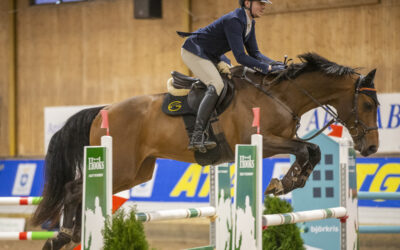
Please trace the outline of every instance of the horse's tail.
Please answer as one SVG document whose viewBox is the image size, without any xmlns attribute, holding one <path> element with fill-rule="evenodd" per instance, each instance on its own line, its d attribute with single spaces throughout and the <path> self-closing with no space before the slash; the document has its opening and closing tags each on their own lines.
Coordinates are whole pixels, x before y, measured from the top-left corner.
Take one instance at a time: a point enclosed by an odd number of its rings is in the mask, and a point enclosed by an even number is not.
<svg viewBox="0 0 400 250">
<path fill-rule="evenodd" d="M 61 210 L 64 204 L 65 192 L 65 184 L 75 179 L 76 175 L 82 173 L 83 151 L 83 147 L 89 144 L 90 129 L 92 122 L 96 116 L 103 107 L 96 107 L 83 110 L 70 117 L 62 128 L 52 136 L 48 147 L 48 151 L 45 160 L 45 184 L 43 192 L 43 199 L 39 204 L 33 216 L 32 221 L 36 226 L 50 220 L 53 224 L 58 221 L 61 214 Z"/>
</svg>

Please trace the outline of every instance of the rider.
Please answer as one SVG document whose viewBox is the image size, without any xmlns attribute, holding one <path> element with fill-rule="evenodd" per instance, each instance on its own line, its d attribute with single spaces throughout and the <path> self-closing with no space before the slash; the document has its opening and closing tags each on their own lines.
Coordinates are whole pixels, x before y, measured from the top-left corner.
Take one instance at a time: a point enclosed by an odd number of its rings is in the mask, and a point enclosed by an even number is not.
<svg viewBox="0 0 400 250">
<path fill-rule="evenodd" d="M 194 74 L 197 77 L 208 86 L 206 93 L 199 106 L 194 129 L 188 148 L 191 150 L 198 150 L 211 149 L 216 146 L 216 142 L 210 140 L 204 136 L 204 132 L 211 114 L 214 109 L 219 96 L 224 86 L 222 79 L 218 71 L 229 73 L 230 60 L 223 54 L 231 50 L 237 62 L 243 65 L 260 72 L 266 74 L 270 72 L 284 69 L 284 65 L 265 56 L 259 51 L 256 40 L 255 33 L 255 23 L 254 19 L 262 16 L 267 3 L 272 3 L 268 0 L 239 0 L 240 7 L 233 11 L 221 17 L 207 26 L 192 33 L 178 32 L 178 34 L 184 37 L 190 36 L 185 41 L 181 50 L 181 55 L 184 62 Z M 248 55 L 245 52 L 245 47 Z"/>
</svg>

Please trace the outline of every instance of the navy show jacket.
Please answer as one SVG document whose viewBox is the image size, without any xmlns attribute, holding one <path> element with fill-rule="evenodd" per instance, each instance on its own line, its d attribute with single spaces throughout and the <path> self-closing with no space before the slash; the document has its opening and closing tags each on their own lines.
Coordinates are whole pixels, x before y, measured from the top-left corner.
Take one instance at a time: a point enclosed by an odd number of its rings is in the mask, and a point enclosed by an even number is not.
<svg viewBox="0 0 400 250">
<path fill-rule="evenodd" d="M 182 47 L 187 50 L 203 58 L 208 59 L 217 64 L 221 60 L 225 61 L 229 60 L 223 55 L 231 49 L 237 62 L 243 65 L 263 73 L 268 73 L 268 65 L 274 61 L 265 56 L 259 51 L 255 34 L 255 22 L 253 19 L 251 30 L 247 36 L 245 36 L 247 23 L 247 19 L 245 9 L 239 8 L 221 17 L 207 26 L 192 33 L 187 33 L 181 32 L 188 36 Z M 248 54 L 245 53 L 244 46 Z"/>
</svg>

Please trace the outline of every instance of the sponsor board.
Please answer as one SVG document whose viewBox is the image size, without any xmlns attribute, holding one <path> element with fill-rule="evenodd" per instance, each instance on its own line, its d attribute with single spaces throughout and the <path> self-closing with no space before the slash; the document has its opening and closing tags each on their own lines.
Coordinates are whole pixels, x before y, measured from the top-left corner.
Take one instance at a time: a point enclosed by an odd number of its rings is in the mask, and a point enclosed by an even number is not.
<svg viewBox="0 0 400 250">
<path fill-rule="evenodd" d="M 15 196 L 27 196 L 30 194 L 34 177 L 35 175 L 36 167 L 36 163 L 19 163 L 12 191 L 12 195 Z"/>
<path fill-rule="evenodd" d="M 46 107 L 44 109 L 44 136 L 45 152 L 47 152 L 49 142 L 51 138 L 58 130 L 62 128 L 69 117 L 80 111 L 84 109 L 89 108 L 95 107 L 101 105 L 87 105 L 85 106 L 68 106 Z"/>
<path fill-rule="evenodd" d="M 44 182 L 44 160 L 0 160 L 0 196 L 40 196 L 42 193 Z"/>
<path fill-rule="evenodd" d="M 376 192 L 400 192 L 400 158 L 359 158 L 356 159 L 357 175 L 357 191 Z M 400 207 L 400 200 L 358 200 L 358 206 L 375 207 Z"/>
<path fill-rule="evenodd" d="M 136 187 L 130 190 L 130 201 L 158 202 L 183 202 L 208 203 L 209 185 L 209 166 L 203 167 L 197 164 L 193 164 L 165 159 L 157 159 L 157 167 L 152 180 Z M 360 191 L 381 192 L 400 192 L 400 158 L 356 158 L 357 176 L 357 189 Z M 30 189 L 23 192 L 30 196 L 40 196 L 42 192 L 44 181 L 44 160 L 0 160 L 0 196 L 13 196 L 13 188 L 15 185 L 19 164 L 36 164 L 36 169 L 34 172 L 33 180 Z M 263 160 L 263 189 L 264 191 L 272 176 L 281 178 L 290 166 L 290 162 L 289 158 L 272 158 Z M 382 201 L 378 200 L 372 201 L 364 200 L 359 202 L 359 206 L 372 207 L 387 207 L 400 208 L 400 200 Z M 231 173 L 233 173 L 234 169 L 234 164 L 230 165 Z M 231 188 L 231 195 L 233 195 L 233 185 Z M 235 177 L 231 174 L 231 182 Z M 290 194 L 285 198 L 291 198 Z"/>
</svg>

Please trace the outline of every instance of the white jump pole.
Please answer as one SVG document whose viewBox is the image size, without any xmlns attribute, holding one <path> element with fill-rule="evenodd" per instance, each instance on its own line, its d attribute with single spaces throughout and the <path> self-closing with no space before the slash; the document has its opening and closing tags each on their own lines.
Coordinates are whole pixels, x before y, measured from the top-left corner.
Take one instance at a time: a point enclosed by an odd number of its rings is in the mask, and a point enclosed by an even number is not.
<svg viewBox="0 0 400 250">
<path fill-rule="evenodd" d="M 143 222 L 153 221 L 157 221 L 175 219 L 180 219 L 200 217 L 207 217 L 214 216 L 216 213 L 216 208 L 214 207 L 199 207 L 199 208 L 177 209 L 167 210 L 163 210 L 148 212 L 138 212 L 136 215 L 136 219 Z"/>
<path fill-rule="evenodd" d="M 0 197 L 0 205 L 38 205 L 42 199 L 42 197 Z"/>
<path fill-rule="evenodd" d="M 263 215 L 263 226 L 274 226 L 287 224 L 291 224 L 310 221 L 321 220 L 331 218 L 341 218 L 346 216 L 347 212 L 346 208 L 342 207 L 334 207 L 336 208 L 331 208 L 305 211 L 291 213 L 279 214 Z"/>
</svg>

